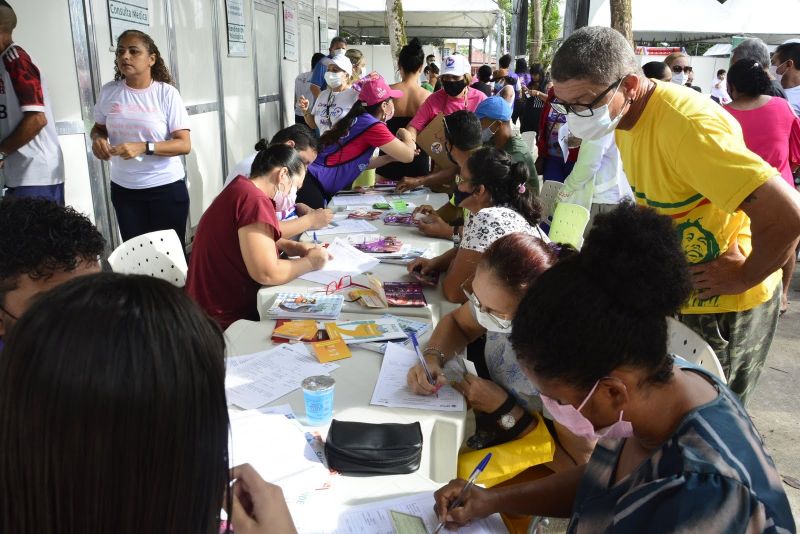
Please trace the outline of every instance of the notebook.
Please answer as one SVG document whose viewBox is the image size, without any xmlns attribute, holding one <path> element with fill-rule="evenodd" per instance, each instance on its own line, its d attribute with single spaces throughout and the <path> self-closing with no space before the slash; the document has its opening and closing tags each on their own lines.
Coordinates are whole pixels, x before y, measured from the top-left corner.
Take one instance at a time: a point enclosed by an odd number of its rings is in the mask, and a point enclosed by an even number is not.
<svg viewBox="0 0 800 534">
<path fill-rule="evenodd" d="M 407 338 L 406 334 L 396 319 L 392 318 L 378 318 L 380 319 L 358 320 L 353 321 L 331 322 L 325 323 L 325 328 L 331 340 L 343 339 L 346 344 L 352 344 L 368 342 L 384 341 Z"/>
<path fill-rule="evenodd" d="M 340 314 L 344 300 L 343 295 L 334 295 L 282 292 L 277 294 L 271 306 L 267 311 L 266 315 L 272 319 L 317 319 L 326 320 L 335 319 Z"/>
</svg>

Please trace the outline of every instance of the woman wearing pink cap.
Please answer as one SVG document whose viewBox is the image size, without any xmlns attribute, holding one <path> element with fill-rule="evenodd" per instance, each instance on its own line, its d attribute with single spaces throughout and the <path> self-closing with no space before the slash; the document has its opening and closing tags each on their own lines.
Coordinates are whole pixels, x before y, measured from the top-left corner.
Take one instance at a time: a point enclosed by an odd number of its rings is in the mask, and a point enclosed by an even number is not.
<svg viewBox="0 0 800 534">
<path fill-rule="evenodd" d="M 406 130 L 400 129 L 395 137 L 384 123 L 394 115 L 393 99 L 404 95 L 401 91 L 391 89 L 381 75 L 373 73 L 352 85 L 359 98 L 349 112 L 321 137 L 321 149 L 315 161 L 308 167 L 304 183 L 297 196 L 297 202 L 306 204 L 313 209 L 322 208 L 337 192 L 350 186 L 361 172 L 394 161 L 405 163 L 411 162 L 415 154 L 415 143 Z M 375 148 L 380 148 L 386 155 L 371 159 Z"/>
</svg>

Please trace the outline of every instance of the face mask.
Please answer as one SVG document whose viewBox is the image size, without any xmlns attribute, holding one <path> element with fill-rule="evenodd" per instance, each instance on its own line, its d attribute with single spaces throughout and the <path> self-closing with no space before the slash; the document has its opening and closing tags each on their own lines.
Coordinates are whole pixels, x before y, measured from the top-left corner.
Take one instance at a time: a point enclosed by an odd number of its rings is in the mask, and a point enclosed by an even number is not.
<svg viewBox="0 0 800 534">
<path fill-rule="evenodd" d="M 769 68 L 769 72 L 772 77 L 774 77 L 777 82 L 780 83 L 783 75 L 778 73 L 777 70 L 780 65 L 771 65 Z"/>
<path fill-rule="evenodd" d="M 676 84 L 681 85 L 683 85 L 686 81 L 686 74 L 683 72 L 679 73 L 673 73 L 671 81 Z"/>
<path fill-rule="evenodd" d="M 472 301 L 472 309 L 476 319 L 479 324 L 488 331 L 506 334 L 510 334 L 512 329 L 511 324 L 506 327 L 500 326 L 494 317 L 490 314 L 481 310 Z M 507 322 L 509 321 L 499 320 L 502 322 Z"/>
<path fill-rule="evenodd" d="M 340 56 L 345 54 L 345 49 L 339 48 L 337 49 L 335 49 L 332 54 L 333 57 Z"/>
<path fill-rule="evenodd" d="M 555 421 L 566 427 L 574 435 L 588 439 L 615 438 L 628 438 L 634 435 L 632 426 L 630 422 L 621 420 L 624 412 L 620 411 L 620 420 L 605 428 L 595 431 L 593 424 L 580 412 L 596 389 L 600 381 L 598 380 L 590 392 L 577 409 L 570 404 L 562 405 L 547 396 L 540 394 L 544 406 L 550 413 Z"/>
<path fill-rule="evenodd" d="M 339 88 L 343 83 L 342 77 L 341 77 L 340 73 L 332 72 L 326 72 L 324 77 L 327 85 L 334 89 Z"/>
<path fill-rule="evenodd" d="M 443 81 L 442 86 L 444 90 L 449 96 L 454 97 L 458 96 L 462 92 L 466 86 L 466 81 L 462 79 L 457 81 Z"/>
<path fill-rule="evenodd" d="M 481 143 L 484 144 L 490 141 L 492 138 L 496 133 L 491 130 L 491 124 L 489 127 L 485 128 L 482 129 L 481 134 Z"/>
<path fill-rule="evenodd" d="M 466 193 L 461 191 L 457 188 L 456 188 L 453 194 L 454 200 L 455 205 L 458 206 L 466 199 L 471 196 L 471 193 Z"/>
<path fill-rule="evenodd" d="M 595 140 L 600 139 L 613 131 L 618 125 L 624 114 L 621 111 L 616 118 L 611 119 L 608 104 L 593 110 L 594 114 L 588 117 L 584 117 L 578 116 L 573 113 L 567 113 L 567 121 L 570 133 L 581 139 L 588 140 Z"/>
<path fill-rule="evenodd" d="M 276 205 L 276 211 L 281 212 L 288 212 L 295 206 L 298 190 L 298 189 L 294 182 L 288 194 L 280 190 L 277 191 L 275 196 L 273 199 Z"/>
</svg>

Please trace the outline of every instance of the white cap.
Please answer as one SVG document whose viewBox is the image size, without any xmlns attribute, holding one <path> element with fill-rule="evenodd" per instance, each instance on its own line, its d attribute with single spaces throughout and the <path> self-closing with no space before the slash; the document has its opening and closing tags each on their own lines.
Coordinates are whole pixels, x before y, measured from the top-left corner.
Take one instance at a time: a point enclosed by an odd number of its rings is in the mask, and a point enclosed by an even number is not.
<svg viewBox="0 0 800 534">
<path fill-rule="evenodd" d="M 353 69 L 351 62 L 349 58 L 342 54 L 343 55 L 337 55 L 332 58 L 331 62 L 344 71 L 351 77 Z"/>
<path fill-rule="evenodd" d="M 444 58 L 443 64 L 440 75 L 451 75 L 460 76 L 471 73 L 471 67 L 466 57 L 459 54 L 451 55 Z"/>
</svg>

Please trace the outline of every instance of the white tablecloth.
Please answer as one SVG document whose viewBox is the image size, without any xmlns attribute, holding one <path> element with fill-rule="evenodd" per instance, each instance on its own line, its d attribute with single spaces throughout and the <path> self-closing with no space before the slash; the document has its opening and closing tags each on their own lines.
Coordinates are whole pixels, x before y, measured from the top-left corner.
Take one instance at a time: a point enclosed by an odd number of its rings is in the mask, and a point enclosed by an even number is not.
<svg viewBox="0 0 800 534">
<path fill-rule="evenodd" d="M 334 417 L 341 420 L 381 423 L 387 422 L 404 423 L 419 421 L 423 435 L 423 455 L 419 471 L 413 474 L 383 477 L 341 477 L 328 498 L 336 504 L 355 504 L 407 493 L 433 490 L 456 476 L 458 450 L 464 439 L 466 413 L 387 408 L 369 405 L 382 360 L 381 354 L 352 345 L 352 358 L 336 362 L 341 366 L 331 374 L 336 381 L 334 408 Z M 273 346 L 270 338 L 275 322 L 271 320 L 253 321 L 240 320 L 232 324 L 225 332 L 228 355 L 233 356 L 248 354 L 269 349 Z M 444 301 L 440 287 L 425 289 L 428 308 L 392 308 L 369 311 L 357 304 L 351 304 L 339 319 L 346 320 L 374 317 L 374 313 L 390 313 L 415 317 L 434 322 L 457 306 Z M 449 240 L 428 238 L 413 228 L 383 225 L 381 221 L 373 221 L 383 235 L 395 235 L 415 248 L 429 247 L 435 256 L 453 247 Z M 319 284 L 298 280 L 292 283 L 274 288 L 263 288 L 259 293 L 259 311 L 263 313 L 275 292 L 289 288 L 320 288 Z M 382 263 L 374 269 L 374 274 L 384 281 L 408 280 L 405 266 Z M 302 389 L 276 400 L 272 405 L 289 404 L 302 423 L 305 413 Z M 425 203 L 438 207 L 447 201 L 446 195 L 440 194 L 403 196 L 417 205 Z M 327 428 L 318 429 L 324 436 L 327 432 Z M 429 333 L 420 342 L 426 342 Z"/>
</svg>

